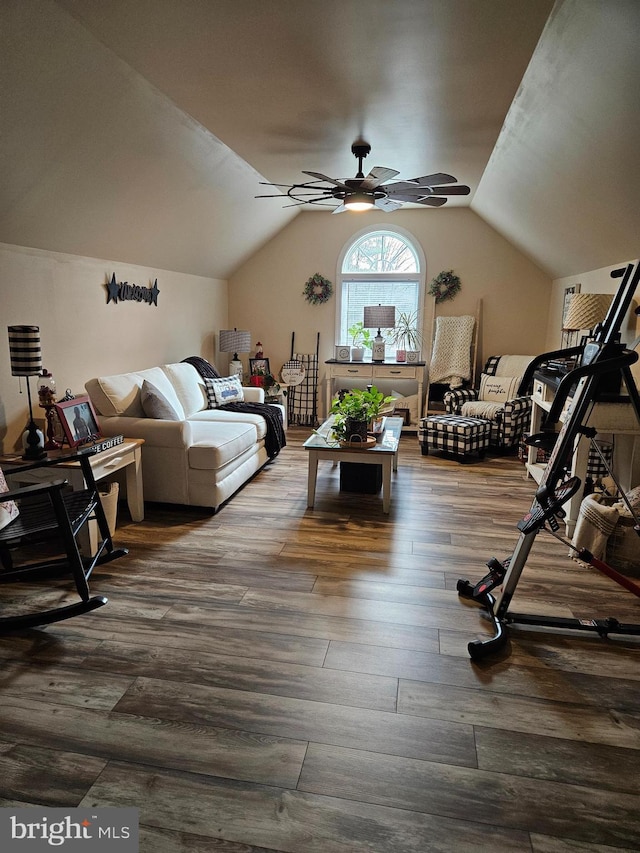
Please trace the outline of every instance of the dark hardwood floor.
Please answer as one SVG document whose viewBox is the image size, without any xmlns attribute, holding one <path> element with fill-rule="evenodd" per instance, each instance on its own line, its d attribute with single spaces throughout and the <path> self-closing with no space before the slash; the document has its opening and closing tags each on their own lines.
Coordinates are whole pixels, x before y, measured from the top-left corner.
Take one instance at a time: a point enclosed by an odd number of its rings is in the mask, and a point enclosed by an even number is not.
<svg viewBox="0 0 640 853">
<path fill-rule="evenodd" d="M 382 514 L 381 497 L 339 492 L 339 468 L 320 462 L 315 509 L 306 509 L 307 457 L 301 445 L 309 430 L 291 428 L 286 450 L 213 517 L 202 510 L 147 504 L 145 522 L 132 524 L 122 503 L 115 542 L 130 547 L 130 556 L 101 568 L 92 578 L 92 591 L 109 596 L 107 607 L 70 621 L 0 639 L 2 698 L 0 705 L 0 805 L 138 806 L 143 853 L 269 853 L 406 853 L 484 851 L 566 853 L 640 850 L 640 642 L 521 629 L 512 631 L 508 654 L 473 665 L 465 644 L 490 630 L 477 607 L 457 598 L 457 578 L 480 579 L 490 556 L 507 557 L 517 540 L 516 523 L 528 509 L 535 487 L 516 457 L 489 458 L 466 465 L 436 456 L 421 457 L 415 435 L 403 437 L 389 516 Z M 532 612 L 640 620 L 640 600 L 602 576 L 568 559 L 566 547 L 544 534 L 539 535 L 513 603 Z M 49 590 L 4 588 L 5 608 L 28 597 L 51 598 Z"/>
</svg>

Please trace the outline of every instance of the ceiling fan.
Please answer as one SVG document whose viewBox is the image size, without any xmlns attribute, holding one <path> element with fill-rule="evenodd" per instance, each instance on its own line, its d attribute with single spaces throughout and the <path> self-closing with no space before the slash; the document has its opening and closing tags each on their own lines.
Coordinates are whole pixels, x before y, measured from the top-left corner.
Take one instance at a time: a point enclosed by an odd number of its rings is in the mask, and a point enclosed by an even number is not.
<svg viewBox="0 0 640 853">
<path fill-rule="evenodd" d="M 396 170 L 384 167 L 374 167 L 365 178 L 361 164 L 371 150 L 371 146 L 362 139 L 357 139 L 350 148 L 358 162 L 358 172 L 354 179 L 337 180 L 317 172 L 302 171 L 315 180 L 291 185 L 261 182 L 267 186 L 287 188 L 286 195 L 293 201 L 285 207 L 309 204 L 328 206 L 335 202 L 339 202 L 332 212 L 340 213 L 346 210 L 359 211 L 368 210 L 375 207 L 389 212 L 402 207 L 402 203 L 409 202 L 434 207 L 445 205 L 448 196 L 470 194 L 470 187 L 456 183 L 457 179 L 451 175 L 439 173 L 391 183 L 384 183 L 400 173 Z M 282 193 L 255 196 L 261 198 L 282 197 Z"/>
</svg>

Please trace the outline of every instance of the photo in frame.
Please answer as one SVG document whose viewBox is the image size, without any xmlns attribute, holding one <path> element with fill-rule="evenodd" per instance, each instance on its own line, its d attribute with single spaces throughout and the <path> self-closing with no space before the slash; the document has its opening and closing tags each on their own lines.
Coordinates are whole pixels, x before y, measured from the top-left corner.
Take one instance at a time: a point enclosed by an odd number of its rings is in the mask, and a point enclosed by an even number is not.
<svg viewBox="0 0 640 853">
<path fill-rule="evenodd" d="M 55 408 L 64 433 L 66 443 L 73 448 L 78 447 L 95 440 L 101 438 L 101 432 L 95 411 L 89 397 L 85 395 L 66 401 L 56 403 Z"/>
<path fill-rule="evenodd" d="M 251 376 L 263 376 L 270 375 L 270 367 L 268 358 L 250 358 L 249 360 L 250 372 Z"/>
<path fill-rule="evenodd" d="M 564 329 L 566 319 L 572 296 L 577 293 L 581 293 L 581 284 L 577 283 L 573 285 L 565 287 L 563 295 L 562 316 L 561 335 L 562 333 L 561 348 L 565 349 L 577 343 L 577 332 L 568 331 Z"/>
</svg>

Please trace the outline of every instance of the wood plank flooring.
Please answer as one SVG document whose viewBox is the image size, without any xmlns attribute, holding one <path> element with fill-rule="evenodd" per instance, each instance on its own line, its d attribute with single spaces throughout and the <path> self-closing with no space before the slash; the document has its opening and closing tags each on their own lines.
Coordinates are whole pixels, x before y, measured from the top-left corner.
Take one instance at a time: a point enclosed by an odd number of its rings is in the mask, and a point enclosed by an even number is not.
<svg viewBox="0 0 640 853">
<path fill-rule="evenodd" d="M 107 607 L 70 621 L 0 639 L 0 805 L 139 807 L 141 850 L 147 853 L 405 853 L 486 851 L 564 853 L 640 851 L 640 642 L 521 629 L 511 631 L 508 653 L 475 665 L 468 659 L 467 642 L 490 631 L 478 608 L 456 596 L 457 578 L 480 579 L 490 556 L 507 557 L 517 540 L 516 523 L 528 509 L 535 487 L 515 457 L 494 457 L 464 465 L 436 455 L 421 457 L 416 436 L 403 436 L 389 515 L 383 515 L 381 496 L 339 492 L 339 468 L 320 462 L 315 509 L 306 509 L 306 429 L 291 428 L 284 452 L 214 516 L 200 509 L 147 504 L 145 522 L 132 524 L 122 502 L 116 542 L 130 548 L 130 555 L 93 574 L 91 591 L 109 596 Z M 640 623 L 640 601 L 607 579 L 569 559 L 564 546 L 542 533 L 537 539 L 514 600 L 514 609 L 573 616 L 612 616 Z M 53 587 L 2 589 L 4 604 L 66 596 L 64 583 Z"/>
</svg>

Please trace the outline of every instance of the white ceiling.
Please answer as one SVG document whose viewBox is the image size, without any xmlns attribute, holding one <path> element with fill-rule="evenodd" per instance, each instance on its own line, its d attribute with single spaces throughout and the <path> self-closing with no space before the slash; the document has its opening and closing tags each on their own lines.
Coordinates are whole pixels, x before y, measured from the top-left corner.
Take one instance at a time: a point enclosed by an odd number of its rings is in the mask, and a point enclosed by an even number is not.
<svg viewBox="0 0 640 853">
<path fill-rule="evenodd" d="M 261 179 L 286 183 L 300 182 L 304 168 L 344 179 L 356 174 L 351 144 L 361 133 L 373 147 L 364 169 L 379 165 L 398 169 L 402 179 L 444 170 L 472 188 L 471 196 L 451 199 L 447 205 L 469 205 L 555 278 L 613 264 L 638 256 L 640 172 L 637 153 L 640 84 L 635 45 L 640 29 L 640 3 L 635 0 L 563 0 L 554 7 L 550 0 L 107 0 L 5 0 L 1 4 L 0 168 L 0 240 L 224 278 L 300 210 L 284 209 L 279 199 L 257 199 Z M 419 209 L 416 216 L 439 215 L 436 209 Z"/>
</svg>

